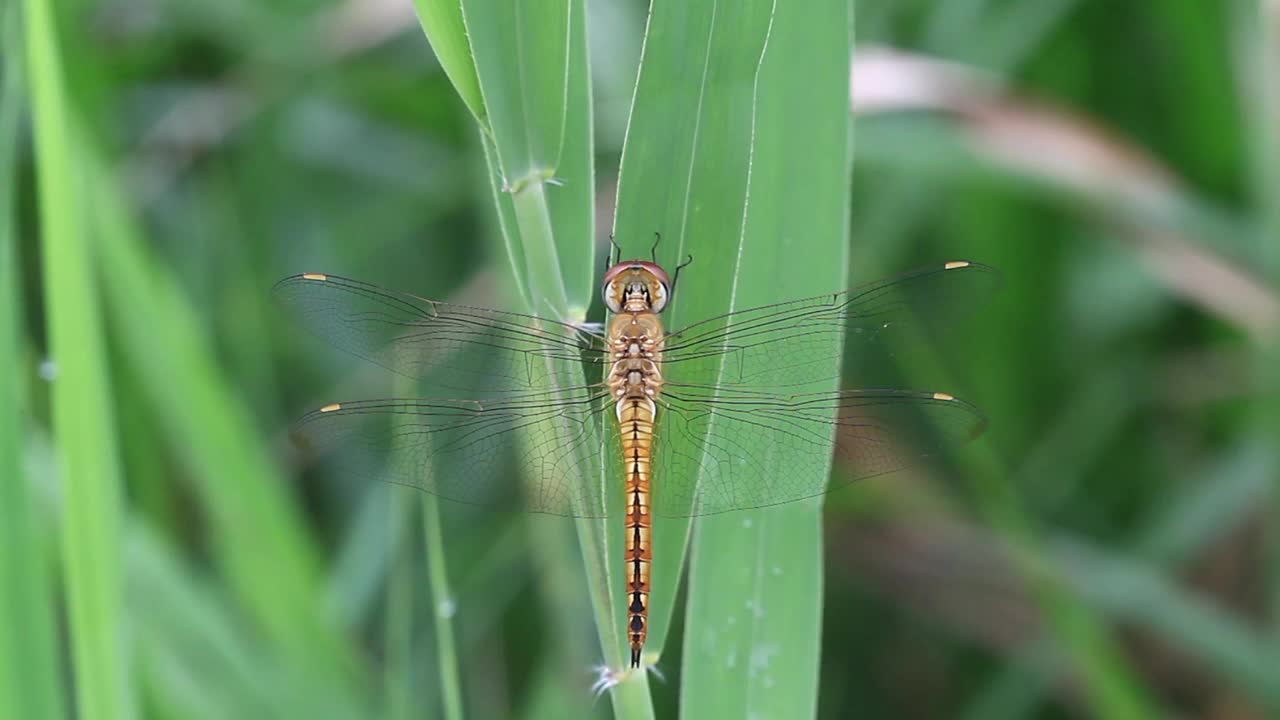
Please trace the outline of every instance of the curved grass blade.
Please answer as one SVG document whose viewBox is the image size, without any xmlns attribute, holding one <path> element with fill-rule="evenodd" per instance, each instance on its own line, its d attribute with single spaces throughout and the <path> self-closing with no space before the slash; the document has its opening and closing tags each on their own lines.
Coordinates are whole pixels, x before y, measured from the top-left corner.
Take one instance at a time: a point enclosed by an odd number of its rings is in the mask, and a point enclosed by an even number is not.
<svg viewBox="0 0 1280 720">
<path fill-rule="evenodd" d="M 429 40 L 439 62 L 464 103 L 481 126 L 486 127 L 487 116 L 481 95 L 475 66 L 467 39 L 461 4 L 458 0 L 413 0 L 422 29 Z"/>
<path fill-rule="evenodd" d="M 21 45 L 19 3 L 11 3 L 0 18 L 4 44 L 13 52 L 0 73 L 0 191 L 0 366 L 12 369 L 0 374 L 0 479 L 0 536 L 0 620 L 9 630 L 0 636 L 0 717 L 60 718 L 64 714 L 49 571 L 37 505 L 22 467 L 24 428 L 23 390 L 20 333 L 20 287 L 16 236 L 15 197 L 16 155 L 20 115 L 25 106 L 21 98 Z"/>
<path fill-rule="evenodd" d="M 88 720 L 128 718 L 135 714 L 132 688 L 127 676 L 123 630 L 121 519 L 122 488 L 103 331 L 98 313 L 97 285 L 91 265 L 84 185 L 73 143 L 71 105 L 67 94 L 53 5 L 43 0 L 27 0 L 25 10 L 29 82 L 31 90 L 45 277 L 45 294 L 51 356 L 59 374 L 52 387 L 52 414 L 65 501 L 62 542 L 77 707 Z"/>
</svg>

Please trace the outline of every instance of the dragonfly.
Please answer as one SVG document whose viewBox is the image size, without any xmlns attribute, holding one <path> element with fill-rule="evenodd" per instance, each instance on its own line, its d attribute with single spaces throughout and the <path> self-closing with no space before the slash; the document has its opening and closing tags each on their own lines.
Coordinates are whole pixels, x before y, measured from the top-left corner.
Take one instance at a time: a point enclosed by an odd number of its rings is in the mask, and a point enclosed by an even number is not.
<svg viewBox="0 0 1280 720">
<path fill-rule="evenodd" d="M 652 259 L 614 262 L 603 275 L 601 295 L 610 314 L 606 323 L 592 325 L 432 300 L 331 274 L 303 273 L 280 280 L 274 293 L 290 312 L 335 346 L 430 388 L 433 396 L 331 402 L 303 416 L 293 430 L 299 445 L 336 458 L 335 464 L 353 475 L 416 488 L 448 500 L 573 517 L 623 517 L 627 627 L 631 668 L 640 667 L 647 635 L 654 517 L 686 518 L 771 506 L 819 496 L 855 480 L 892 473 L 976 437 L 987 423 L 976 407 L 948 393 L 884 388 L 841 389 L 841 359 L 892 355 L 893 339 L 941 313 L 968 307 L 992 291 L 998 276 L 992 267 L 954 260 L 839 292 L 734 311 L 668 331 L 660 317 L 674 300 L 675 277 Z"/>
</svg>

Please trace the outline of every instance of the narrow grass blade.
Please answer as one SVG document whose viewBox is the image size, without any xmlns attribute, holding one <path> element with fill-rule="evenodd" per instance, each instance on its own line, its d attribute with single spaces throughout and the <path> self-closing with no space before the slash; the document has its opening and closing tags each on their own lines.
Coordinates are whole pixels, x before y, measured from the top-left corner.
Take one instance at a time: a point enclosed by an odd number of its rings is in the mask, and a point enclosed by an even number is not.
<svg viewBox="0 0 1280 720">
<path fill-rule="evenodd" d="M 430 606 L 433 611 L 436 658 L 443 708 L 443 717 L 447 720 L 460 720 L 464 717 L 458 655 L 453 630 L 453 619 L 457 609 L 450 588 L 438 498 L 429 494 L 424 494 L 421 501 L 424 545 L 427 558 L 427 567 L 430 589 Z"/>
<path fill-rule="evenodd" d="M 3 41 L 11 53 L 0 73 L 0 281 L 0 367 L 9 368 L 0 373 L 0 577 L 0 621 L 8 630 L 0 635 L 0 717 L 27 718 L 54 718 L 64 716 L 50 577 L 38 510 L 22 465 L 24 432 L 23 369 L 27 366 L 22 355 L 19 329 L 21 284 L 18 274 L 15 204 L 16 150 L 18 144 L 20 115 L 23 110 L 19 3 L 11 3 L 0 18 Z"/>
<path fill-rule="evenodd" d="M 463 19 L 462 4 L 460 0 L 413 0 L 423 30 L 429 40 L 439 62 L 460 96 L 481 127 L 487 127 L 486 111 L 481 97 L 479 85 Z"/>
<path fill-rule="evenodd" d="M 406 528 L 417 517 L 411 510 L 418 494 L 407 488 L 391 487 L 388 493 L 396 499 L 387 509 L 387 493 L 375 492 L 370 494 L 377 496 L 385 524 L 383 541 L 391 548 L 391 566 L 387 574 L 385 591 L 383 652 L 385 656 L 384 667 L 384 702 L 387 720 L 409 720 L 414 717 L 418 703 L 415 697 L 414 666 L 413 662 L 415 573 L 413 546 Z"/>
<path fill-rule="evenodd" d="M 57 374 L 52 389 L 53 424 L 65 500 L 62 545 L 77 705 L 82 718 L 108 720 L 133 717 L 134 709 L 123 631 L 121 524 L 121 480 L 104 341 L 90 251 L 82 171 L 74 149 L 71 108 L 67 93 L 52 4 L 43 0 L 28 0 L 25 5 L 27 56 L 38 169 L 38 190 L 44 257 L 46 309 L 51 355 Z"/>
</svg>

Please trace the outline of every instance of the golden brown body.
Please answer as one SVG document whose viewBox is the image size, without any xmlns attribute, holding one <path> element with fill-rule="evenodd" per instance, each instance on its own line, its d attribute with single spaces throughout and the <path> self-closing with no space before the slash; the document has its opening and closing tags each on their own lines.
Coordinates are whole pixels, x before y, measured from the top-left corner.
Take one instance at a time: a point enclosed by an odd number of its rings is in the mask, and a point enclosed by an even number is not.
<svg viewBox="0 0 1280 720">
<path fill-rule="evenodd" d="M 616 285 L 606 284 L 606 298 L 614 291 L 612 307 L 616 313 L 609 324 L 607 335 L 613 362 L 605 382 L 616 402 L 616 415 L 619 422 L 625 479 L 626 525 L 625 548 L 628 618 L 631 666 L 638 667 L 647 632 L 647 614 L 652 556 L 651 537 L 651 474 L 657 403 L 662 384 L 661 366 L 664 328 L 655 310 L 660 310 L 665 301 L 665 284 L 660 290 L 650 284 L 658 279 L 648 268 L 628 267 L 620 273 Z"/>
</svg>

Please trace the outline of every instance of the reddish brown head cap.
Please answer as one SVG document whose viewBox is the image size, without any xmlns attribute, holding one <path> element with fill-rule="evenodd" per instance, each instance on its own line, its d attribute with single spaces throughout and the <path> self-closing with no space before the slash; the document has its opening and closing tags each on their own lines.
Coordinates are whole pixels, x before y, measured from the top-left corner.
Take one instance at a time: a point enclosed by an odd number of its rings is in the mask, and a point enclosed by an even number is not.
<svg viewBox="0 0 1280 720">
<path fill-rule="evenodd" d="M 666 271 L 659 265 L 653 262 L 638 260 L 631 260 L 617 263 L 608 269 L 605 274 L 603 280 L 603 284 L 607 284 L 618 277 L 622 273 L 633 268 L 643 268 L 653 274 L 659 281 L 670 287 L 670 280 Z"/>
</svg>

